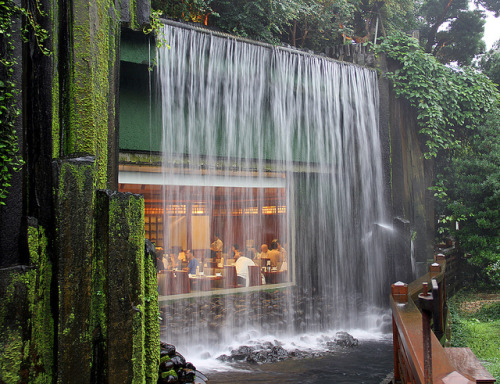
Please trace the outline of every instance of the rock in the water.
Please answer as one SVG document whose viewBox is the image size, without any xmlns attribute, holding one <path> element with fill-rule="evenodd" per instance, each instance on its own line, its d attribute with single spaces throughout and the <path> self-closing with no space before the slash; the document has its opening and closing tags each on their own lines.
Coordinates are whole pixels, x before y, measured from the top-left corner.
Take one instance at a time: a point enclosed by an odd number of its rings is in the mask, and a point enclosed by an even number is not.
<svg viewBox="0 0 500 384">
<path fill-rule="evenodd" d="M 161 350 L 160 355 L 162 356 L 166 354 L 167 355 L 171 357 L 175 356 L 176 352 L 176 349 L 174 345 L 161 342 Z"/>
<path fill-rule="evenodd" d="M 358 340 L 351 335 L 346 332 L 337 332 L 336 334 L 335 341 L 337 345 L 344 347 L 353 347 L 358 345 Z"/>
</svg>

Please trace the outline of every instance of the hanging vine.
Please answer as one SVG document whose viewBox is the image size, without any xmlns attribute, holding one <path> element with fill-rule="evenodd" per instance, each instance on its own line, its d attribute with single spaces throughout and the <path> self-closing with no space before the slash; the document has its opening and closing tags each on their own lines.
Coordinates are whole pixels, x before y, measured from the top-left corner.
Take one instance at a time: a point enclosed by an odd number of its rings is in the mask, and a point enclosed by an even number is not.
<svg viewBox="0 0 500 384">
<path fill-rule="evenodd" d="M 375 47 L 376 52 L 386 53 L 387 57 L 399 63 L 401 68 L 385 74 L 392 81 L 397 96 L 406 98 L 417 111 L 417 117 L 421 135 L 425 135 L 427 151 L 425 154 L 426 158 L 436 157 L 439 151 L 460 147 L 473 129 L 483 122 L 485 114 L 493 108 L 495 104 L 499 102 L 499 95 L 493 83 L 484 75 L 472 68 L 466 67 L 455 68 L 441 64 L 433 55 L 424 52 L 416 40 L 401 32 L 383 39 L 382 43 Z"/>
<path fill-rule="evenodd" d="M 24 162 L 19 152 L 18 141 L 15 128 L 16 122 L 21 113 L 17 99 L 19 92 L 18 85 L 14 79 L 15 68 L 18 63 L 16 58 L 14 40 L 20 30 L 22 38 L 26 42 L 28 33 L 31 29 L 37 45 L 44 54 L 50 54 L 43 44 L 47 37 L 47 32 L 36 21 L 33 13 L 26 9 L 18 6 L 11 0 L 0 0 L 0 205 L 5 205 L 4 201 L 8 194 L 13 173 L 20 171 Z M 36 11 L 40 16 L 44 16 L 38 1 L 35 1 Z M 25 21 L 24 26 L 20 25 L 21 16 Z"/>
</svg>

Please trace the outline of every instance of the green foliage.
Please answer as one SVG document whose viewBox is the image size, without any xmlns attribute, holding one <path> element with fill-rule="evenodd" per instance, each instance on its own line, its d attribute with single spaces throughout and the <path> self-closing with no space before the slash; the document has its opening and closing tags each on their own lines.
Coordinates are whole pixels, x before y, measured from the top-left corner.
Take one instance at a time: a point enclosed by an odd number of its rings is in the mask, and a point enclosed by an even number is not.
<svg viewBox="0 0 500 384">
<path fill-rule="evenodd" d="M 457 62 L 462 65 L 469 65 L 475 56 L 483 52 L 485 47 L 482 39 L 484 32 L 484 12 L 476 10 L 474 11 L 469 11 L 469 0 L 424 0 L 418 12 L 420 24 L 419 28 L 422 45 L 425 47 L 426 52 L 434 54 L 443 63 Z M 489 10 L 494 10 L 496 6 L 492 3 L 496 0 L 477 0 L 475 3 L 484 7 Z"/>
<path fill-rule="evenodd" d="M 484 52 L 486 43 L 482 40 L 485 22 L 482 12 L 478 11 L 462 11 L 455 19 L 451 21 L 447 30 L 438 31 L 436 35 L 437 44 L 433 52 L 440 62 L 447 63 L 455 61 L 460 65 L 471 65 L 473 59 L 476 55 Z"/>
<path fill-rule="evenodd" d="M 436 157 L 439 151 L 460 147 L 462 141 L 468 134 L 472 130 L 484 121 L 483 115 L 492 109 L 499 99 L 499 95 L 494 86 L 487 77 L 471 68 L 453 69 L 442 64 L 433 56 L 424 52 L 419 45 L 418 41 L 402 33 L 397 33 L 384 39 L 382 43 L 375 48 L 376 52 L 383 52 L 391 59 L 400 64 L 400 69 L 386 73 L 387 77 L 393 82 L 395 90 L 397 96 L 406 98 L 418 112 L 417 117 L 421 135 L 425 135 L 427 151 L 426 158 Z"/>
<path fill-rule="evenodd" d="M 156 35 L 156 46 L 161 47 L 166 46 L 169 50 L 170 47 L 165 39 L 163 39 L 159 33 L 161 30 L 163 25 L 160 20 L 161 14 L 162 16 L 162 11 L 158 10 L 151 11 L 150 21 L 151 19 L 149 26 L 145 26 L 143 29 L 144 34 L 148 34 L 153 33 Z"/>
<path fill-rule="evenodd" d="M 211 4 L 214 0 L 153 0 L 152 5 L 155 10 L 159 10 L 163 12 L 171 18 L 180 19 L 184 21 L 197 22 L 205 23 L 209 15 L 216 17 L 219 15 L 212 9 Z"/>
<path fill-rule="evenodd" d="M 33 13 L 24 8 L 19 7 L 11 0 L 4 1 L 0 0 L 0 205 L 5 205 L 4 199 L 7 197 L 13 173 L 19 171 L 24 163 L 19 151 L 15 126 L 21 112 L 17 100 L 19 92 L 18 86 L 13 79 L 17 59 L 14 55 L 14 37 L 20 29 L 23 37 L 26 40 L 29 29 L 33 30 L 33 35 L 36 43 L 44 54 L 49 54 L 48 50 L 43 47 L 43 42 L 47 37 L 47 32 L 37 24 Z M 26 21 L 24 27 L 17 26 L 14 20 L 22 15 Z M 36 11 L 38 15 L 44 16 L 36 0 Z"/>
<path fill-rule="evenodd" d="M 447 180 L 447 194 L 440 196 L 440 209 L 442 213 L 455 219 L 461 218 L 460 230 L 456 230 L 454 226 L 450 226 L 450 234 L 458 240 L 460 247 L 469 255 L 469 262 L 484 269 L 483 279 L 485 283 L 500 286 L 500 214 L 499 210 L 500 204 L 500 132 L 498 128 L 500 124 L 500 111 L 496 110 L 487 116 L 486 122 L 469 135 L 463 146 L 455 151 L 450 161 L 443 165 L 441 170 L 442 174 L 437 177 Z"/>
<path fill-rule="evenodd" d="M 487 304 L 477 311 L 464 311 L 468 303 L 476 301 L 482 296 L 474 293 L 463 294 L 463 291 L 449 301 L 451 315 L 452 347 L 469 347 L 474 353 L 483 363 L 486 369 L 498 380 L 500 375 L 500 302 Z"/>
<path fill-rule="evenodd" d="M 389 0 L 385 1 L 371 0 L 361 0 L 357 2 L 353 2 L 356 6 L 354 33 L 357 42 L 363 42 L 374 41 L 374 36 L 386 36 L 397 31 L 408 31 L 417 27 L 416 21 L 415 10 L 416 2 L 409 0 Z"/>
<path fill-rule="evenodd" d="M 500 85 L 500 39 L 494 45 L 492 49 L 482 56 L 479 65 L 481 69 L 497 86 L 497 89 Z"/>
<path fill-rule="evenodd" d="M 14 72 L 14 68 L 17 63 L 14 53 L 13 34 L 15 33 L 13 19 L 20 14 L 13 2 L 0 1 L 0 49 L 1 53 L 0 58 L 0 205 L 5 205 L 4 199 L 6 198 L 12 177 L 12 173 L 20 170 L 23 164 L 22 158 L 19 155 L 18 141 L 16 136 L 15 127 L 15 123 L 21 113 L 16 100 L 18 93 L 17 85 L 12 79 Z"/>
<path fill-rule="evenodd" d="M 484 283 L 499 285 L 500 281 L 500 169 L 500 136 L 498 128 L 500 121 L 500 113 L 498 109 L 499 94 L 494 85 L 486 76 L 468 67 L 456 69 L 443 65 L 433 56 L 423 51 L 417 41 L 402 34 L 397 34 L 383 40 L 377 51 L 386 53 L 388 57 L 400 65 L 399 69 L 386 74 L 392 80 L 397 96 L 406 98 L 416 110 L 420 133 L 425 136 L 427 151 L 426 158 L 436 157 L 438 174 L 435 185 L 431 188 L 438 203 L 436 209 L 439 219 L 439 232 L 448 231 L 458 242 L 463 250 L 470 255 L 469 262 L 483 269 Z M 460 231 L 455 229 L 455 221 L 460 222 Z"/>
<path fill-rule="evenodd" d="M 287 0 L 283 1 L 267 0 L 248 1 L 242 0 L 217 0 L 212 3 L 214 9 L 221 17 L 212 21 L 215 26 L 226 32 L 270 43 L 278 43 L 282 34 L 292 25 L 293 21 L 298 19 L 303 12 L 305 12 L 308 6 L 306 2 L 299 0 Z"/>
</svg>

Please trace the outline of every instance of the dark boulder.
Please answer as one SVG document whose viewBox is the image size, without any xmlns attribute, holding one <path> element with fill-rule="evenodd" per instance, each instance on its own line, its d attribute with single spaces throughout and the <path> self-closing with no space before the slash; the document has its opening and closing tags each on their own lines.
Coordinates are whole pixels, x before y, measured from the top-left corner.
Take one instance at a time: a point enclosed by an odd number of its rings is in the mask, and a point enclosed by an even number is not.
<svg viewBox="0 0 500 384">
<path fill-rule="evenodd" d="M 351 335 L 346 332 L 338 332 L 336 333 L 335 342 L 336 344 L 342 347 L 353 347 L 358 345 L 358 340 Z"/>
</svg>

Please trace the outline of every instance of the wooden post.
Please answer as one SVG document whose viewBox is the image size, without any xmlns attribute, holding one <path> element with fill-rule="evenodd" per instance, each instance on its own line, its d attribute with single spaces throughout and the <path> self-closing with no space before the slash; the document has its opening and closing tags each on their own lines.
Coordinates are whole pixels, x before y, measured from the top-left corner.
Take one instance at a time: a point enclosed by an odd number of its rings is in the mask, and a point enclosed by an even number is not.
<svg viewBox="0 0 500 384">
<path fill-rule="evenodd" d="M 431 277 L 437 276 L 440 272 L 441 274 L 441 266 L 440 264 L 436 262 L 437 263 L 432 263 L 429 267 L 429 272 Z"/>
<path fill-rule="evenodd" d="M 395 380 L 400 380 L 400 374 L 399 351 L 400 347 L 399 336 L 399 332 L 395 321 L 392 315 L 393 333 L 393 343 L 394 365 L 394 376 Z M 395 302 L 400 303 L 406 303 L 408 300 L 408 285 L 400 281 L 395 283 L 391 287 L 391 293 L 393 298 Z"/>
<path fill-rule="evenodd" d="M 392 318 L 393 334 L 393 349 L 394 371 L 394 378 L 396 382 L 401 380 L 400 379 L 400 373 L 399 354 L 400 344 L 398 331 L 396 323 L 393 314 Z"/>
<path fill-rule="evenodd" d="M 391 293 L 393 298 L 395 302 L 402 303 L 406 303 L 408 300 L 408 285 L 400 281 L 393 284 L 392 283 L 391 289 Z"/>
<path fill-rule="evenodd" d="M 434 333 L 439 340 L 441 340 L 443 333 L 443 309 L 441 297 L 442 292 L 438 283 L 436 279 L 432 279 L 431 282 L 432 286 L 433 308 L 432 314 L 433 318 L 433 329 Z"/>
<path fill-rule="evenodd" d="M 432 359 L 431 336 L 431 329 L 430 325 L 432 313 L 432 309 L 433 301 L 432 295 L 428 293 L 428 284 L 423 282 L 423 292 L 418 296 L 420 305 L 422 312 L 422 320 L 423 340 L 424 374 L 424 384 L 432 384 Z"/>
</svg>

